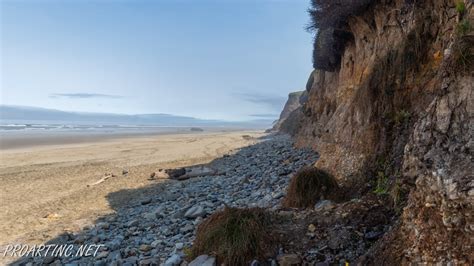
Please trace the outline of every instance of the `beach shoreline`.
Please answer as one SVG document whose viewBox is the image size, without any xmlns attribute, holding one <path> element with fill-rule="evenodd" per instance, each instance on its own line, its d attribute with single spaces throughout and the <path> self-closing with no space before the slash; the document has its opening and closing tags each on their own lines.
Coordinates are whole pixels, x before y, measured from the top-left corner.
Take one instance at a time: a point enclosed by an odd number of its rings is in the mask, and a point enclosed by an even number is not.
<svg viewBox="0 0 474 266">
<path fill-rule="evenodd" d="M 225 128 L 206 128 L 201 132 L 190 131 L 191 127 L 164 127 L 162 128 L 154 128 L 146 130 L 103 130 L 59 131 L 0 131 L 0 151 L 25 150 L 32 148 L 42 148 L 50 146 L 55 146 L 59 147 L 62 145 L 95 143 L 120 139 L 131 139 L 139 137 L 149 137 L 167 135 L 184 135 L 195 134 L 220 133 L 246 131 L 241 129 Z"/>
</svg>

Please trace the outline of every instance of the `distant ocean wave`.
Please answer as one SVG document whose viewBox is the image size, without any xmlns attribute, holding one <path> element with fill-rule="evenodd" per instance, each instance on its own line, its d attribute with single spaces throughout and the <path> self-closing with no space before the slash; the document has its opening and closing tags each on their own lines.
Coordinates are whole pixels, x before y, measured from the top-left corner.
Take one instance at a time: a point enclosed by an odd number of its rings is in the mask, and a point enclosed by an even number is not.
<svg viewBox="0 0 474 266">
<path fill-rule="evenodd" d="M 86 130 L 95 131 L 118 131 L 125 130 L 123 131 L 135 130 L 139 131 L 144 130 L 154 130 L 178 128 L 182 127 L 170 126 L 164 126 L 142 125 L 113 125 L 109 124 L 105 125 L 104 124 L 92 125 L 61 124 L 23 124 L 9 123 L 1 124 L 0 122 L 0 132 L 3 131 L 82 131 Z"/>
</svg>

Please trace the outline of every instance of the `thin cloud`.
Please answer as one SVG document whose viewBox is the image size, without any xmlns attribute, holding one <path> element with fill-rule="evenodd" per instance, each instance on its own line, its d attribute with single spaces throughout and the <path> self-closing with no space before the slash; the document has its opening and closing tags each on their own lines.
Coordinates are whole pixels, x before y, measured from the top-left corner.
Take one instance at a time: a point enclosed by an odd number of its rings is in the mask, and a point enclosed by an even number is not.
<svg viewBox="0 0 474 266">
<path fill-rule="evenodd" d="M 280 115 L 276 114 L 251 114 L 248 116 L 259 118 L 276 118 Z"/>
<path fill-rule="evenodd" d="M 100 98 L 115 99 L 124 98 L 123 96 L 115 95 L 102 94 L 90 93 L 56 93 L 54 94 L 50 94 L 49 97 L 52 98 L 61 98 L 80 99 Z"/>
<path fill-rule="evenodd" d="M 272 95 L 268 95 L 253 93 L 239 93 L 235 95 L 237 96 L 243 100 L 249 102 L 261 105 L 265 105 L 269 106 L 274 109 L 277 110 L 281 109 L 286 100 L 286 97 Z"/>
</svg>

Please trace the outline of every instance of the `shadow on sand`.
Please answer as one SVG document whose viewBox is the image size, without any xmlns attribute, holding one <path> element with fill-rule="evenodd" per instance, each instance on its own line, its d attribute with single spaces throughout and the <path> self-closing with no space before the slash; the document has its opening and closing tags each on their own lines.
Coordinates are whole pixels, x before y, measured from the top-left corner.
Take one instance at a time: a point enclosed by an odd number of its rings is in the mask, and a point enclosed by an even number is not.
<svg viewBox="0 0 474 266">
<path fill-rule="evenodd" d="M 74 233 L 64 233 L 46 242 L 46 245 L 61 245 L 72 244 L 74 248 L 70 251 L 71 257 L 64 256 L 65 250 L 62 256 L 57 252 L 58 256 L 49 256 L 52 254 L 51 249 L 47 256 L 26 256 L 11 263 L 10 265 L 62 265 L 66 264 L 73 265 L 110 265 L 111 261 L 111 254 L 110 250 L 120 250 L 123 252 L 123 244 L 120 249 L 109 247 L 115 235 L 110 232 L 117 227 L 116 223 L 110 226 L 110 221 L 124 221 L 123 217 L 132 213 L 136 210 L 137 213 L 143 212 L 143 207 L 150 205 L 157 206 L 164 202 L 174 200 L 167 197 L 163 197 L 160 195 L 167 195 L 167 187 L 171 184 L 180 182 L 184 183 L 197 179 L 196 178 L 184 181 L 168 180 L 162 180 L 158 183 L 152 183 L 148 186 L 136 189 L 125 189 L 110 193 L 106 196 L 111 208 L 115 211 L 113 214 L 101 216 L 95 220 L 93 225 L 85 227 L 81 231 Z M 259 138 L 257 143 L 240 149 L 236 153 L 228 154 L 214 160 L 207 165 L 214 169 L 218 169 L 218 174 L 222 174 L 222 169 L 226 169 L 233 160 L 238 160 L 238 157 L 247 156 L 255 150 L 257 150 L 269 140 L 280 136 L 271 135 Z M 135 263 L 132 259 L 130 265 L 138 264 L 143 265 L 159 265 L 161 262 L 148 251 L 138 249 L 139 243 L 135 243 L 135 247 L 128 247 L 124 249 L 131 251 L 127 254 L 121 254 L 121 257 L 136 257 Z M 104 245 L 99 248 L 92 249 L 96 256 L 90 256 L 86 258 L 80 256 L 76 257 L 78 249 L 81 245 Z M 125 232 L 123 237 L 126 239 L 134 233 L 129 234 L 132 228 L 138 226 L 132 222 L 119 225 L 121 232 Z M 149 263 L 143 262 L 150 257 Z M 160 226 L 155 220 L 155 226 Z M 247 139 L 248 136 L 241 136 Z M 140 257 L 140 264 L 137 258 Z M 121 262 L 116 265 L 122 265 Z M 186 166 L 193 167 L 196 165 Z"/>
</svg>

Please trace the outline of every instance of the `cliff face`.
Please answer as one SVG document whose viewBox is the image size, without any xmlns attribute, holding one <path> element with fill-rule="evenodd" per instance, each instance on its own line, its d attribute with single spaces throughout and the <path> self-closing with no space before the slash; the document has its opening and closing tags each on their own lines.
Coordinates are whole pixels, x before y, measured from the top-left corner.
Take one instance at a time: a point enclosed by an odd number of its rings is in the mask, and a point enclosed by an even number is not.
<svg viewBox="0 0 474 266">
<path fill-rule="evenodd" d="M 351 36 L 344 44 L 339 67 L 331 72 L 317 69 L 310 74 L 308 101 L 302 108 L 303 115 L 295 133 L 296 145 L 312 147 L 322 155 L 315 165 L 335 175 L 342 185 L 351 188 L 349 196 L 370 193 L 376 186 L 391 196 L 400 215 L 392 230 L 376 244 L 372 251 L 373 261 L 436 262 L 474 263 L 474 183 L 472 149 L 473 151 L 474 113 L 473 96 L 474 80 L 472 58 L 474 39 L 474 7 L 470 1 L 463 1 L 464 10 L 456 7 L 456 1 L 443 0 L 409 1 L 395 0 L 391 1 L 375 1 L 360 15 L 349 17 L 346 30 Z"/>
<path fill-rule="evenodd" d="M 288 99 L 284 107 L 276 124 L 274 125 L 273 130 L 280 131 L 293 135 L 297 130 L 298 125 L 299 127 L 301 117 L 302 117 L 301 109 L 302 103 L 303 105 L 307 98 L 307 91 L 296 91 L 298 92 L 293 92 L 288 95 Z"/>
</svg>

